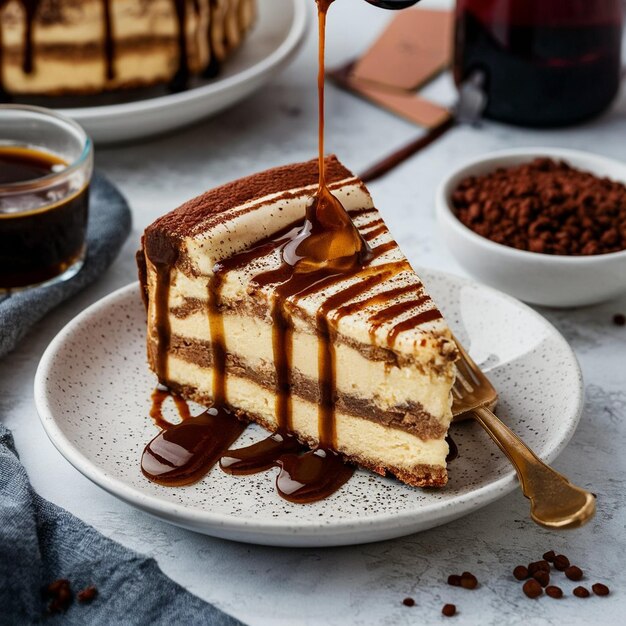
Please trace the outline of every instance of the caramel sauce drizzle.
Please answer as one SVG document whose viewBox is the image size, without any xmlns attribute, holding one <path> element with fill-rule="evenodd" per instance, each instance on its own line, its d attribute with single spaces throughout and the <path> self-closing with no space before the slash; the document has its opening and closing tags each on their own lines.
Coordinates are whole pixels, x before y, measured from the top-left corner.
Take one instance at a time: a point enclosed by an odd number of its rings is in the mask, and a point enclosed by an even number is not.
<svg viewBox="0 0 626 626">
<path fill-rule="evenodd" d="M 220 460 L 220 467 L 226 472 L 233 475 L 246 475 L 261 472 L 277 466 L 280 470 L 276 482 L 277 492 L 286 500 L 299 504 L 310 503 L 327 497 L 339 489 L 353 475 L 353 469 L 342 461 L 340 456 L 333 451 L 321 448 L 310 450 L 300 444 L 295 436 L 284 431 L 277 431 L 264 440 L 242 449 L 228 451 Z"/>
<path fill-rule="evenodd" d="M 363 237 L 367 242 L 371 241 L 377 237 L 387 232 L 388 230 L 386 225 L 383 224 L 375 228 L 374 228 L 363 235 Z"/>
<path fill-rule="evenodd" d="M 104 32 L 104 51 L 106 64 L 105 75 L 108 81 L 113 80 L 116 76 L 114 64 L 115 56 L 115 49 L 113 36 L 112 15 L 110 0 L 103 0 Z"/>
<path fill-rule="evenodd" d="M 169 317 L 169 301 L 171 277 L 172 270 L 178 258 L 178 253 L 175 247 L 167 240 L 148 240 L 146 244 L 145 254 L 154 267 L 156 274 L 156 281 L 152 311 L 156 336 L 156 352 L 153 356 L 155 371 L 160 383 L 165 384 L 168 380 L 168 353 L 171 341 L 171 327 Z"/>
<path fill-rule="evenodd" d="M 171 392 L 166 387 L 156 387 L 151 396 L 152 403 L 150 412 L 150 416 L 156 425 L 161 429 L 167 429 L 175 425 L 164 418 L 163 411 L 163 405 L 170 396 L 174 402 L 182 421 L 191 418 L 190 410 L 187 402 L 180 396 Z"/>
<path fill-rule="evenodd" d="M 174 5 L 177 21 L 178 68 L 171 85 L 174 91 L 180 91 L 186 88 L 189 80 L 189 72 L 186 27 L 187 19 L 187 4 L 186 0 L 174 0 Z"/>
<path fill-rule="evenodd" d="M 333 314 L 333 318 L 337 323 L 342 317 L 352 315 L 357 313 L 361 310 L 366 308 L 387 302 L 391 298 L 403 295 L 416 290 L 416 285 L 405 285 L 387 291 L 375 294 L 363 300 L 337 307 Z M 404 263 L 399 262 L 390 264 L 394 271 L 392 275 L 403 271 L 409 267 L 408 262 Z M 370 315 L 368 321 L 372 320 Z"/>
<path fill-rule="evenodd" d="M 221 275 L 214 273 L 208 284 L 208 310 L 209 328 L 211 340 L 211 347 L 213 359 L 212 370 L 213 368 L 213 383 L 212 387 L 213 395 L 213 405 L 221 407 L 226 404 L 226 349 L 224 331 L 224 324 L 219 302 L 222 284 Z"/>
<path fill-rule="evenodd" d="M 226 414 L 223 407 L 210 407 L 198 416 L 189 417 L 180 423 L 162 430 L 145 448 L 141 460 L 142 473 L 151 481 L 168 486 L 178 486 L 187 485 L 197 482 L 215 465 L 226 449 L 236 441 L 247 426 L 230 414 Z"/>
<path fill-rule="evenodd" d="M 378 329 L 385 324 L 412 309 L 422 305 L 430 300 L 427 295 L 424 295 L 415 300 L 412 300 L 400 302 L 385 308 L 374 314 L 369 317 L 368 320 L 370 327 L 370 336 L 373 340 Z"/>
<path fill-rule="evenodd" d="M 366 208 L 356 209 L 352 209 L 349 211 L 349 215 L 350 215 L 352 219 L 376 212 L 377 210 L 376 208 L 372 207 L 364 207 Z"/>
<path fill-rule="evenodd" d="M 220 466 L 223 471 L 235 475 L 246 475 L 261 472 L 278 466 L 279 459 L 285 454 L 296 454 L 306 451 L 306 447 L 301 444 L 293 434 L 283 430 L 278 430 L 263 440 L 244 448 L 226 451 L 220 460 Z"/>
<path fill-rule="evenodd" d="M 163 382 L 168 380 L 168 355 L 171 339 L 171 327 L 168 314 L 169 310 L 168 306 L 170 287 L 170 274 L 169 267 L 165 265 L 156 265 L 156 280 L 154 313 L 155 317 L 155 322 L 154 326 L 157 334 L 157 349 L 155 357 L 155 372 L 159 380 Z"/>
<path fill-rule="evenodd" d="M 290 224 L 247 250 L 216 263 L 207 287 L 210 331 L 213 356 L 213 403 L 206 412 L 196 417 L 187 417 L 174 427 L 161 419 L 166 428 L 147 446 L 142 459 L 142 470 L 150 480 L 169 485 L 189 484 L 201 478 L 219 458 L 221 470 L 234 475 L 245 475 L 278 467 L 277 492 L 291 502 L 306 503 L 327 497 L 339 489 L 353 474 L 353 468 L 344 463 L 337 451 L 335 407 L 337 394 L 335 345 L 337 324 L 343 316 L 356 313 L 368 306 L 385 303 L 389 297 L 415 292 L 415 298 L 379 311 L 368 318 L 372 330 L 426 302 L 428 297 L 420 294 L 421 286 L 409 285 L 400 286 L 355 302 L 358 297 L 387 280 L 411 268 L 407 260 L 371 265 L 372 261 L 395 248 L 393 240 L 370 249 L 368 242 L 388 231 L 381 218 L 377 218 L 360 226 L 366 233 L 362 236 L 351 218 L 375 212 L 373 208 L 356 209 L 349 214 L 331 192 L 326 181 L 324 154 L 324 58 L 326 13 L 334 0 L 317 0 L 319 20 L 319 178 L 317 191 L 307 206 L 304 221 Z M 245 428 L 229 408 L 227 400 L 227 349 L 220 301 L 225 274 L 278 251 L 283 259 L 278 268 L 260 273 L 252 279 L 253 288 L 273 287 L 270 305 L 273 328 L 272 342 L 276 380 L 275 403 L 276 431 L 263 440 L 243 448 L 227 450 Z M 293 435 L 292 378 L 293 334 L 292 308 L 301 299 L 357 277 L 359 278 L 326 298 L 317 310 L 315 319 L 318 348 L 319 405 L 318 412 L 318 447 L 310 451 Z M 158 337 L 157 373 L 162 383 L 167 380 L 167 351 L 169 347 L 168 292 L 170 279 L 166 246 L 157 246 L 157 250 L 145 250 L 157 272 L 157 287 L 155 291 L 155 325 Z M 407 328 L 416 318 L 412 317 L 391 328 L 396 337 L 403 323 Z M 164 398 L 158 393 L 159 411 Z"/>
<path fill-rule="evenodd" d="M 401 333 L 415 328 L 426 323 L 440 319 L 442 315 L 438 309 L 434 308 L 434 309 L 425 310 L 407 319 L 397 323 L 388 333 L 388 342 L 390 347 L 394 347 L 396 342 L 397 336 Z M 419 306 L 428 300 L 426 299 L 420 299 L 413 304 L 414 307 Z"/>
</svg>

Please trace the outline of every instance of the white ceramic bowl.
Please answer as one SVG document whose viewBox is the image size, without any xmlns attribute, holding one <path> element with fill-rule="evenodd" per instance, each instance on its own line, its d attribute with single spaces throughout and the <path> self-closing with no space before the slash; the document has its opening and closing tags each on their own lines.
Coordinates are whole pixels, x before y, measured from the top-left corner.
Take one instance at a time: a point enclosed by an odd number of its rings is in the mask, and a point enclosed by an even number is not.
<svg viewBox="0 0 626 626">
<path fill-rule="evenodd" d="M 437 218 L 442 236 L 451 252 L 466 271 L 481 281 L 529 303 L 559 307 L 574 307 L 602 302 L 626 293 L 626 251 L 600 255 L 573 257 L 538 253 L 520 250 L 496 243 L 477 234 L 461 223 L 452 210 L 451 195 L 461 181 L 468 176 L 484 174 L 501 167 L 513 166 L 542 156 L 565 160 L 574 167 L 626 183 L 626 164 L 604 157 L 581 151 L 551 148 L 523 148 L 496 152 L 470 161 L 450 174 L 438 187 L 436 199 Z"/>
</svg>

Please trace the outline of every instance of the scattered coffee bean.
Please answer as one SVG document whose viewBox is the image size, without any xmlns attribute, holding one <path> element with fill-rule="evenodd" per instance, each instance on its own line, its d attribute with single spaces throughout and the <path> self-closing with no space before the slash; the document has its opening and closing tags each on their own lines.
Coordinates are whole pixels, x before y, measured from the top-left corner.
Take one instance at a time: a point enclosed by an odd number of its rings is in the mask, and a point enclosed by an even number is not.
<svg viewBox="0 0 626 626">
<path fill-rule="evenodd" d="M 403 605 L 407 606 L 408 607 L 413 607 L 415 604 L 415 600 L 409 596 L 402 601 Z"/>
<path fill-rule="evenodd" d="M 545 588 L 545 593 L 550 597 L 556 599 L 562 598 L 563 596 L 563 592 L 560 587 L 552 585 L 550 585 Z"/>
<path fill-rule="evenodd" d="M 586 598 L 590 596 L 590 593 L 587 588 L 586 588 L 582 586 L 578 586 L 573 590 L 573 594 L 577 597 L 582 598 Z"/>
<path fill-rule="evenodd" d="M 554 560 L 554 566 L 557 570 L 561 571 L 565 571 L 570 565 L 570 561 L 566 556 L 562 555 L 557 555 Z"/>
<path fill-rule="evenodd" d="M 59 579 L 48 585 L 46 591 L 47 595 L 51 600 L 48 606 L 48 612 L 53 614 L 67 611 L 73 599 L 73 597 L 69 580 L 65 579 Z"/>
<path fill-rule="evenodd" d="M 466 589 L 474 589 L 478 586 L 478 582 L 476 577 L 472 573 L 468 572 L 463 572 L 461 576 L 461 586 Z"/>
<path fill-rule="evenodd" d="M 573 581 L 578 581 L 582 579 L 583 575 L 583 571 L 577 566 L 571 566 L 566 568 L 564 572 L 567 577 L 568 578 Z"/>
<path fill-rule="evenodd" d="M 609 587 L 601 583 L 596 583 L 592 585 L 592 589 L 595 594 L 599 596 L 605 596 L 609 595 L 610 592 Z"/>
<path fill-rule="evenodd" d="M 523 591 L 527 597 L 533 599 L 539 597 L 543 592 L 542 585 L 534 579 L 529 579 L 524 583 L 523 587 Z"/>
<path fill-rule="evenodd" d="M 82 603 L 89 603 L 93 601 L 97 597 L 98 593 L 96 586 L 89 586 L 84 589 L 78 592 L 77 597 L 78 601 Z"/>
<path fill-rule="evenodd" d="M 449 576 L 447 581 L 449 585 L 454 586 L 460 587 L 461 585 L 461 576 L 459 575 L 454 575 L 454 574 Z"/>
<path fill-rule="evenodd" d="M 543 554 L 543 559 L 548 562 L 551 563 L 553 562 L 556 555 L 555 554 L 554 550 L 551 550 Z"/>
<path fill-rule="evenodd" d="M 456 613 L 456 606 L 452 604 L 445 604 L 442 609 L 442 614 L 447 617 L 451 617 L 455 615 Z"/>
<path fill-rule="evenodd" d="M 539 570 L 533 574 L 533 578 L 540 583 L 542 587 L 546 587 L 550 581 L 550 574 L 543 570 Z"/>
<path fill-rule="evenodd" d="M 543 560 L 530 563 L 528 567 L 529 574 L 532 576 L 538 571 L 545 571 L 549 573 L 551 570 L 550 564 L 546 560 Z"/>
<path fill-rule="evenodd" d="M 513 575 L 516 579 L 520 581 L 525 580 L 529 577 L 529 573 L 528 568 L 522 565 L 520 565 L 515 567 L 513 571 Z"/>
<path fill-rule="evenodd" d="M 624 314 L 618 313 L 613 316 L 613 323 L 617 326 L 618 326 L 622 327 L 626 325 L 626 317 Z"/>
</svg>

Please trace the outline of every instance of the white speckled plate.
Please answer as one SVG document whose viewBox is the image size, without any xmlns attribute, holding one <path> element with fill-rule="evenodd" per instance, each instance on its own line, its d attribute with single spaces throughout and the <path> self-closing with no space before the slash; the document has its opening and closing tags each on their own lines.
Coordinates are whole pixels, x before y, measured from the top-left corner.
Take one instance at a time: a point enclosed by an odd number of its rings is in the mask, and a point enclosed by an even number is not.
<svg viewBox="0 0 626 626">
<path fill-rule="evenodd" d="M 275 470 L 247 477 L 231 477 L 216 467 L 197 485 L 177 488 L 162 487 L 146 480 L 140 472 L 140 458 L 144 445 L 158 432 L 148 415 L 155 378 L 146 365 L 144 342 L 145 318 L 137 283 L 113 293 L 84 311 L 64 328 L 47 349 L 37 371 L 34 394 L 44 428 L 55 446 L 77 469 L 101 487 L 129 503 L 174 524 L 211 535 L 260 544 L 287 546 L 325 546 L 363 543 L 405 535 L 448 522 L 493 501 L 514 489 L 517 483 L 513 469 L 484 432 L 472 422 L 452 426 L 452 432 L 461 456 L 450 464 L 450 482 L 444 489 L 419 490 L 360 470 L 337 494 L 324 501 L 307 505 L 290 504 L 275 494 Z M 582 405 L 582 379 L 575 356 L 563 337 L 539 314 L 512 298 L 494 290 L 454 276 L 428 270 L 421 274 L 453 329 L 500 391 L 499 415 L 544 459 L 553 460 L 568 442 L 577 425 Z M 261 429 L 252 425 L 241 438 L 242 444 L 265 436 Z"/>
</svg>

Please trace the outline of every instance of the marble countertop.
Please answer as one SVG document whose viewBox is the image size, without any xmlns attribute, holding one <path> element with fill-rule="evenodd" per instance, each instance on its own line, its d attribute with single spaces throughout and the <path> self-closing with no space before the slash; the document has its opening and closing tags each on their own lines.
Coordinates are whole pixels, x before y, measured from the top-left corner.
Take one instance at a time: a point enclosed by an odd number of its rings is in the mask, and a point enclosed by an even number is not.
<svg viewBox="0 0 626 626">
<path fill-rule="evenodd" d="M 134 232 L 113 267 L 97 284 L 47 316 L 13 354 L 0 362 L 0 417 L 14 433 L 21 457 L 38 492 L 124 545 L 155 557 L 166 574 L 200 596 L 251 625 L 390 625 L 447 623 L 440 613 L 443 603 L 455 603 L 459 611 L 453 624 L 623 624 L 626 602 L 622 573 L 626 531 L 626 455 L 626 329 L 612 325 L 612 314 L 626 311 L 626 296 L 604 305 L 573 310 L 540 310 L 568 339 L 580 360 L 586 384 L 586 403 L 579 429 L 554 466 L 598 495 L 598 515 L 584 528 L 567 532 L 546 531 L 530 521 L 528 503 L 518 491 L 481 510 L 448 525 L 408 537 L 376 544 L 332 549 L 279 549 L 239 544 L 195 534 L 158 521 L 110 496 L 83 477 L 52 447 L 39 422 L 33 401 L 32 382 L 39 358 L 49 341 L 79 311 L 109 292 L 136 279 L 133 256 L 142 229 L 156 217 L 210 187 L 270 166 L 310 158 L 316 151 L 315 39 L 311 36 L 292 66 L 270 85 L 231 110 L 190 129 L 145 143 L 97 150 L 97 164 L 126 194 L 134 211 Z M 464 274 L 441 244 L 434 221 L 434 189 L 448 169 L 473 156 L 512 146 L 557 146 L 583 149 L 626 160 L 626 94 L 622 94 L 607 115 L 574 129 L 535 132 L 486 122 L 481 128 L 464 127 L 453 130 L 428 149 L 371 186 L 373 196 L 411 263 Z M 330 86 L 327 92 L 327 147 L 356 171 L 419 133 L 415 127 Z M 510 574 L 515 565 L 535 560 L 548 548 L 565 553 L 588 572 L 587 584 L 601 579 L 613 588 L 609 598 L 528 600 Z M 338 2 L 329 25 L 328 64 L 336 64 L 360 52 L 391 16 L 356 0 Z M 482 584 L 476 592 L 453 588 L 444 583 L 449 574 L 466 570 L 474 572 Z M 453 97 L 449 78 L 442 78 L 432 89 L 444 101 Z M 409 609 L 401 604 L 406 595 L 415 598 L 416 606 Z"/>
</svg>

